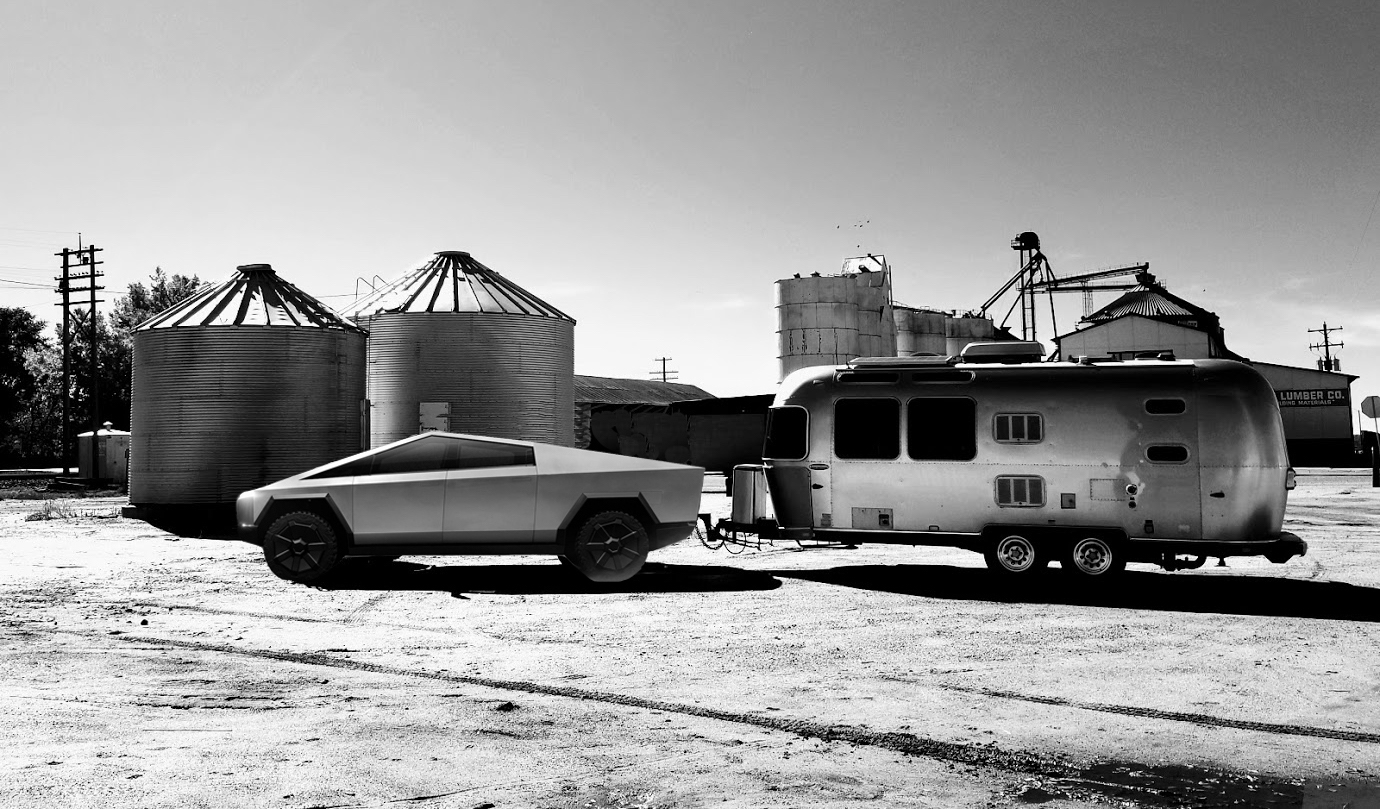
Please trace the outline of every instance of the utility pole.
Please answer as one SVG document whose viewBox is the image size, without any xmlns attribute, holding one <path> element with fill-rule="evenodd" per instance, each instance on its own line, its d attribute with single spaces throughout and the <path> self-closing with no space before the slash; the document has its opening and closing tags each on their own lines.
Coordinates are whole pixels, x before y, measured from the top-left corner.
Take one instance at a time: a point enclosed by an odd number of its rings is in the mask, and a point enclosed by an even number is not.
<svg viewBox="0 0 1380 809">
<path fill-rule="evenodd" d="M 667 370 L 667 363 L 673 359 L 664 357 L 654 359 L 655 362 L 658 362 L 662 365 L 660 371 L 654 370 L 650 373 L 654 379 L 659 374 L 663 383 L 674 380 L 677 372 Z"/>
<path fill-rule="evenodd" d="M 90 292 L 89 301 L 90 337 L 90 412 L 92 435 L 91 457 L 93 474 L 97 457 L 97 432 L 100 426 L 99 409 L 97 303 L 104 302 L 96 298 L 97 291 L 105 289 L 96 282 L 104 274 L 95 268 L 102 263 L 95 255 L 103 249 L 93 246 L 73 250 L 65 248 L 59 255 L 62 260 L 62 276 L 55 279 L 59 282 L 57 292 L 62 298 L 63 316 L 62 336 L 63 357 L 62 451 L 65 476 L 70 474 L 74 443 L 72 439 L 72 416 L 70 401 L 74 374 L 71 365 L 71 345 L 70 306 L 84 304 L 71 294 L 77 292 Z M 74 283 L 88 282 L 89 286 L 73 286 Z M 76 269 L 85 269 L 85 272 L 72 272 Z"/>
<path fill-rule="evenodd" d="M 1324 341 L 1320 344 L 1310 344 L 1310 349 L 1316 350 L 1321 348 L 1324 352 L 1324 359 L 1319 362 L 1319 370 L 1332 371 L 1340 371 L 1340 362 L 1339 358 L 1334 361 L 1331 352 L 1332 348 L 1342 348 L 1345 344 L 1341 342 L 1332 343 L 1330 339 L 1330 332 L 1341 331 L 1344 327 L 1330 327 L 1324 322 L 1321 329 L 1309 329 L 1309 333 L 1321 333 Z"/>
</svg>

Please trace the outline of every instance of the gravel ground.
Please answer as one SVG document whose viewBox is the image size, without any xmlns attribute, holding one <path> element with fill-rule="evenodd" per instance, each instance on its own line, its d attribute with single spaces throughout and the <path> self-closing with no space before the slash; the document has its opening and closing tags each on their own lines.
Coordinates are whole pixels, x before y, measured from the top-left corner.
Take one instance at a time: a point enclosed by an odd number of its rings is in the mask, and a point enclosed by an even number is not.
<svg viewBox="0 0 1380 809">
<path fill-rule="evenodd" d="M 1016 585 L 987 574 L 978 555 L 956 550 L 886 546 L 805 548 L 784 542 L 730 553 L 689 541 L 657 553 L 646 571 L 619 591 L 595 590 L 543 557 L 445 557 L 359 565 L 328 589 L 292 585 L 272 577 L 251 544 L 175 536 L 118 515 L 119 498 L 0 499 L 1 670 L 7 709 L 0 717 L 0 805 L 47 807 L 630 807 L 1380 806 L 1380 493 L 1363 473 L 1303 470 L 1285 526 L 1310 542 L 1309 556 L 1280 566 L 1249 558 L 1174 574 L 1134 565 L 1114 588 L 1078 588 L 1057 571 Z M 730 504 L 720 490 L 705 493 L 704 509 L 723 517 Z"/>
</svg>

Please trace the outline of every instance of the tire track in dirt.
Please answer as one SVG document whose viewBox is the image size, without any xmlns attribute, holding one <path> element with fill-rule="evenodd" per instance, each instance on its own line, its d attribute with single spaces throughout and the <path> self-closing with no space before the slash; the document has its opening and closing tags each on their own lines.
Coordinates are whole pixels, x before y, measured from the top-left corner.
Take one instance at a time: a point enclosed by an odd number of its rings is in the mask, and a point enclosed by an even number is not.
<svg viewBox="0 0 1380 809">
<path fill-rule="evenodd" d="M 946 742 L 906 733 L 875 731 L 860 727 L 733 711 L 579 688 L 405 668 L 308 652 L 290 652 L 126 634 L 116 635 L 59 630 L 60 634 L 141 644 L 154 648 L 173 648 L 427 680 L 547 696 L 560 697 L 684 715 L 773 730 L 802 737 L 855 744 L 972 767 L 979 767 L 1044 778 L 1043 793 L 1071 798 L 1133 800 L 1148 806 L 1184 806 L 1186 801 L 1221 800 L 1252 805 L 1296 805 L 1305 789 L 1302 781 L 1265 779 L 1259 776 L 1191 765 L 1152 765 L 1119 761 L 1074 762 L 1062 756 L 1025 750 L 1006 750 L 993 743 Z"/>
<path fill-rule="evenodd" d="M 1236 720 L 1202 714 L 1166 711 L 1156 709 L 1085 702 L 1054 697 L 1046 697 L 1022 694 L 1015 692 L 939 684 L 942 689 L 997 698 L 1008 699 L 1122 715 L 1190 723 L 1204 726 L 1230 728 L 1286 735 L 1304 736 L 1376 744 L 1380 744 L 1380 734 L 1318 727 Z"/>
<path fill-rule="evenodd" d="M 1266 723 L 1232 719 L 1197 713 L 1167 711 L 1140 707 L 1093 703 L 1000 690 L 986 689 L 935 683 L 939 687 L 953 691 L 1114 714 L 1188 723 L 1211 727 L 1220 727 L 1278 734 L 1380 744 L 1380 733 L 1375 733 L 1276 723 Z M 343 618 L 329 619 L 248 611 L 143 602 L 132 606 L 165 608 L 222 615 L 315 623 L 359 623 L 362 614 L 380 603 L 387 594 L 381 594 L 368 599 Z M 450 634 L 437 628 L 394 623 L 380 625 Z"/>
</svg>

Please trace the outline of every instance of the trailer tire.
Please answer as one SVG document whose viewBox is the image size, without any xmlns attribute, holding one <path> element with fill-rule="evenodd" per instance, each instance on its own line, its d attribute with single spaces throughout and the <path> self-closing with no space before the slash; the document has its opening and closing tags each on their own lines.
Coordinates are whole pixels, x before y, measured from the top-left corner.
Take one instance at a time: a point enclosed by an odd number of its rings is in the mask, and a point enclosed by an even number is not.
<svg viewBox="0 0 1380 809">
<path fill-rule="evenodd" d="M 984 553 L 984 559 L 989 569 L 1002 574 L 1011 575 L 1029 574 L 1047 566 L 1049 559 L 1037 549 L 1033 541 L 1024 535 L 1012 533 L 1000 538 L 990 545 Z"/>
<path fill-rule="evenodd" d="M 1077 540 L 1069 550 L 1062 563 L 1066 569 L 1085 577 L 1097 579 L 1109 578 L 1124 570 L 1126 562 L 1124 554 L 1116 545 L 1101 537 L 1094 536 Z"/>
</svg>

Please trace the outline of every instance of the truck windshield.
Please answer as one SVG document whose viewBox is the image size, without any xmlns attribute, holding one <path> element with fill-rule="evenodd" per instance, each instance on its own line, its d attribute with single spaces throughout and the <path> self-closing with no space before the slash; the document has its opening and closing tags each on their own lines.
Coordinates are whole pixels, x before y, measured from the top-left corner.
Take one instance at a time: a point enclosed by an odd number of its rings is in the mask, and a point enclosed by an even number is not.
<svg viewBox="0 0 1380 809">
<path fill-rule="evenodd" d="M 803 459 L 807 455 L 808 439 L 808 424 L 807 413 L 804 408 L 791 406 L 769 409 L 764 444 L 762 454 L 764 458 L 791 460 Z"/>
</svg>

